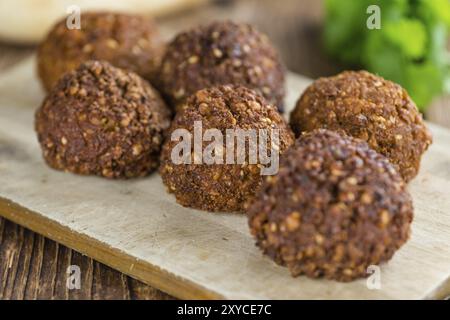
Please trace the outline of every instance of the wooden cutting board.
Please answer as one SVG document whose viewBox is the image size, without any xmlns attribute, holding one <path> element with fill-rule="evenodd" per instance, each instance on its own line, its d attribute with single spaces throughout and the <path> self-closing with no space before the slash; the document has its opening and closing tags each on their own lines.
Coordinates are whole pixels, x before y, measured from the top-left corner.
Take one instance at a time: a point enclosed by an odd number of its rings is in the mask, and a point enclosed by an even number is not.
<svg viewBox="0 0 450 320">
<path fill-rule="evenodd" d="M 118 270 L 180 298 L 281 299 L 407 299 L 442 298 L 450 294 L 450 130 L 429 124 L 434 136 L 434 143 L 424 157 L 420 175 L 408 186 L 414 198 L 415 214 L 411 240 L 396 253 L 393 259 L 381 267 L 381 289 L 368 289 L 365 279 L 347 283 L 311 279 L 304 277 L 292 278 L 286 269 L 278 266 L 261 254 L 249 232 L 245 216 L 241 214 L 223 214 L 203 212 L 184 208 L 176 204 L 174 197 L 166 193 L 159 176 L 154 174 L 147 178 L 127 181 L 112 181 L 96 177 L 84 177 L 52 170 L 44 164 L 33 128 L 34 111 L 44 97 L 34 71 L 35 61 L 33 57 L 0 76 L 0 215 L 91 257 Z M 291 73 L 288 78 L 288 95 L 286 105 L 291 108 L 310 80 Z"/>
</svg>

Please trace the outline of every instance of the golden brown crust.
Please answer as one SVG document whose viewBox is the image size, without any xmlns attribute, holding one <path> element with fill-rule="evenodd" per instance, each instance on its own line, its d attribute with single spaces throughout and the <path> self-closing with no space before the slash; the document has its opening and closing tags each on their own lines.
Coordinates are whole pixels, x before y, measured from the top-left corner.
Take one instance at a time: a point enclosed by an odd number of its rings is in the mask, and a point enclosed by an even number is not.
<svg viewBox="0 0 450 320">
<path fill-rule="evenodd" d="M 157 167 L 164 133 L 170 124 L 170 111 L 158 94 L 147 82 L 134 73 L 116 68 L 106 62 L 88 61 L 81 64 L 77 69 L 66 74 L 57 83 L 36 112 L 35 126 L 45 159 L 48 165 L 56 169 L 81 174 L 97 175 L 109 178 L 129 178 L 147 175 Z"/>
<path fill-rule="evenodd" d="M 348 281 L 368 275 L 366 267 L 388 261 L 398 248 L 406 242 L 409 236 L 413 212 L 412 202 L 402 178 L 387 159 L 370 148 L 364 141 L 327 130 L 320 129 L 303 135 L 281 156 L 279 175 L 266 177 L 260 190 L 248 209 L 249 225 L 259 247 L 278 264 L 288 267 L 294 277 L 303 274 L 312 277 L 323 277 L 340 281 Z"/>
<path fill-rule="evenodd" d="M 348 71 L 333 77 L 318 79 L 303 93 L 290 117 L 290 125 L 297 136 L 302 132 L 322 128 L 333 130 L 344 130 L 347 134 L 364 140 L 378 152 L 386 156 L 396 167 L 406 182 L 417 175 L 420 165 L 421 156 L 432 142 L 431 134 L 427 129 L 417 108 L 404 89 L 398 85 L 365 71 L 356 72 Z"/>
<path fill-rule="evenodd" d="M 161 89 L 170 102 L 174 105 L 180 104 L 192 94 L 201 89 L 217 85 L 231 84 L 242 85 L 254 90 L 263 95 L 269 103 L 274 104 L 281 110 L 283 105 L 284 91 L 284 68 L 275 50 L 269 42 L 267 37 L 256 30 L 251 26 L 246 24 L 239 24 L 229 21 L 216 22 L 181 33 L 170 43 L 162 63 L 161 76 Z"/>
<path fill-rule="evenodd" d="M 163 181 L 170 192 L 175 194 L 178 203 L 185 206 L 211 211 L 242 211 L 244 203 L 254 195 L 262 180 L 260 164 L 247 164 L 184 164 L 174 165 L 171 159 L 171 151 L 179 141 L 173 141 L 168 137 L 163 147 L 160 171 Z M 193 133 L 194 121 L 202 121 L 203 131 L 210 128 L 216 128 L 226 135 L 226 129 L 279 129 L 280 152 L 284 151 L 293 141 L 293 134 L 287 124 L 274 107 L 270 105 L 260 96 L 253 91 L 244 87 L 227 85 L 201 90 L 189 98 L 187 102 L 176 115 L 169 132 L 183 128 Z M 203 149 L 210 143 L 203 143 Z M 224 152 L 224 160 L 226 157 L 226 152 Z"/>
<path fill-rule="evenodd" d="M 69 30 L 66 26 L 66 19 L 59 21 L 53 28 L 38 48 L 38 73 L 47 92 L 65 72 L 75 69 L 80 63 L 89 60 L 105 60 L 117 67 L 128 69 L 137 73 L 149 81 L 154 82 L 165 49 L 165 45 L 160 36 L 156 26 L 151 18 L 136 15 L 102 12 L 82 12 L 81 17 L 81 29 L 75 29 Z"/>
</svg>

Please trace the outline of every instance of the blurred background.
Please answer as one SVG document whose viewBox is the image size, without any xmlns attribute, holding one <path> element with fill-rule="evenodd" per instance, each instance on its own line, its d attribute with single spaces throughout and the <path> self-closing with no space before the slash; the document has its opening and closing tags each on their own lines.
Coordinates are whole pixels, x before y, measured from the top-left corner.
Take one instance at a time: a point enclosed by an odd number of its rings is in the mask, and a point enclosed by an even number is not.
<svg viewBox="0 0 450 320">
<path fill-rule="evenodd" d="M 107 9 L 148 14 L 156 17 L 164 34 L 168 39 L 180 30 L 216 19 L 230 19 L 252 23 L 269 36 L 280 52 L 285 64 L 292 71 L 313 78 L 335 74 L 344 69 L 366 69 L 403 85 L 426 116 L 438 122 L 448 124 L 450 120 L 446 108 L 450 105 L 447 96 L 450 92 L 450 60 L 448 31 L 450 27 L 450 0 L 239 0 L 95 0 L 0 0 L 0 59 L 3 66 L 12 66 L 11 58 L 16 61 L 33 51 L 34 47 L 44 36 L 53 23 L 64 15 L 69 6 L 78 5 L 83 10 Z M 369 29 L 366 22 L 373 13 L 368 7 L 375 4 L 380 8 L 380 29 Z"/>
<path fill-rule="evenodd" d="M 230 19 L 251 23 L 268 35 L 281 54 L 283 60 L 289 70 L 312 78 L 333 75 L 345 69 L 367 69 L 402 84 L 407 89 L 429 121 L 450 127 L 450 67 L 449 42 L 450 10 L 450 0 L 160 0 L 0 0 L 0 74 L 34 53 L 37 45 L 54 22 L 66 14 L 67 6 L 78 5 L 82 10 L 93 9 L 106 9 L 141 13 L 155 16 L 163 34 L 169 39 L 181 30 L 217 19 Z M 2 268 L 1 262 L 7 263 L 9 272 L 4 278 L 5 287 L 0 288 L 0 298 L 20 298 L 63 299 L 67 298 L 124 299 L 166 299 L 171 297 L 161 292 L 52 241 L 0 218 L 0 272 Z M 90 271 L 87 280 L 92 284 L 87 291 L 80 290 L 69 294 L 65 288 L 65 265 L 71 261 Z M 367 29 L 367 7 L 374 4 L 381 8 L 381 29 Z M 21 290 L 23 281 L 32 268 L 25 268 L 33 258 L 41 261 L 42 269 L 36 279 L 27 284 L 29 290 Z M 33 296 L 27 296 L 27 292 L 34 292 Z"/>
</svg>

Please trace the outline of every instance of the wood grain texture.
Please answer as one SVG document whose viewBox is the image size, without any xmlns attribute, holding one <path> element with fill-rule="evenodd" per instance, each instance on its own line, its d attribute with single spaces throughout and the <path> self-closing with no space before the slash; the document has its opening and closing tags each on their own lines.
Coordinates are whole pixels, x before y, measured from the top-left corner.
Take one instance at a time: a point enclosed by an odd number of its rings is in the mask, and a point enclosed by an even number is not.
<svg viewBox="0 0 450 320">
<path fill-rule="evenodd" d="M 104 299 L 112 298 L 165 299 L 169 296 L 151 287 L 111 269 L 106 266 L 78 253 L 0 217 L 0 298 L 10 298 L 15 297 L 48 299 L 81 298 L 89 299 L 93 298 Z M 233 1 L 231 5 L 212 5 L 171 15 L 158 19 L 167 37 L 180 30 L 209 20 L 229 18 L 250 22 L 269 35 L 271 39 L 280 50 L 282 57 L 289 69 L 313 78 L 338 72 L 342 67 L 331 61 L 323 54 L 320 48 L 321 1 L 313 0 L 288 0 L 282 1 L 260 0 L 246 0 L 244 1 Z M 0 75 L 17 62 L 28 56 L 34 51 L 34 47 L 24 47 L 0 44 Z M 82 273 L 83 283 L 81 290 L 71 290 L 67 296 L 65 289 L 66 271 L 57 268 L 58 260 L 67 261 L 79 265 L 87 273 Z M 450 98 L 442 98 L 436 100 L 427 113 L 427 119 L 450 128 Z M 442 294 L 437 293 L 436 297 L 442 297 L 450 288 L 441 288 Z M 25 287 L 22 281 L 26 281 Z M 15 278 L 21 277 L 20 281 Z"/>
<path fill-rule="evenodd" d="M 170 299 L 168 295 L 143 283 L 82 255 L 81 254 L 7 220 L 0 218 L 0 270 L 0 299 L 145 299 Z M 77 290 L 68 290 L 66 286 L 67 276 L 66 270 L 69 265 L 78 265 L 82 271 L 81 276 L 81 288 Z"/>
<path fill-rule="evenodd" d="M 448 293 L 443 289 L 447 285 L 450 273 L 450 216 L 450 199 L 446 193 L 450 186 L 450 131 L 430 124 L 434 137 L 434 143 L 424 157 L 420 174 L 409 186 L 415 205 L 415 217 L 411 239 L 389 263 L 382 265 L 382 290 L 368 290 L 365 279 L 347 283 L 310 279 L 306 277 L 292 278 L 285 268 L 279 267 L 260 253 L 249 233 L 245 215 L 210 213 L 184 208 L 175 203 L 174 197 L 166 193 L 159 176 L 154 174 L 146 178 L 127 181 L 112 181 L 96 177 L 84 177 L 56 171 L 47 167 L 42 160 L 33 128 L 33 113 L 43 95 L 33 71 L 35 60 L 31 58 L 10 71 L 8 75 L 0 78 L 0 172 L 4 183 L 0 187 L 0 211 L 6 218 L 70 247 L 131 276 L 180 298 L 225 298 L 250 299 L 297 298 L 439 298 Z M 107 292 L 107 288 L 114 288 L 110 294 L 130 299 L 127 277 L 112 278 L 117 281 L 114 285 L 100 286 L 94 282 L 89 296 L 96 298 L 96 292 Z M 289 73 L 288 80 L 287 111 L 292 108 L 298 96 L 311 81 Z M 25 271 L 31 264 L 27 259 L 18 268 L 16 258 L 10 254 L 6 258 L 14 271 L 10 277 L 18 288 L 26 288 Z M 65 248 L 62 253 L 46 260 L 53 276 L 63 274 L 72 261 L 72 255 L 64 253 Z M 44 291 L 63 298 L 70 298 L 63 277 L 49 278 Z M 26 232 L 18 232 L 19 260 L 28 236 Z M 6 280 L 6 295 L 15 297 L 10 284 L 12 280 Z M 93 277 L 106 279 L 88 265 L 85 269 L 93 271 Z M 45 252 L 56 254 L 57 249 Z"/>
</svg>

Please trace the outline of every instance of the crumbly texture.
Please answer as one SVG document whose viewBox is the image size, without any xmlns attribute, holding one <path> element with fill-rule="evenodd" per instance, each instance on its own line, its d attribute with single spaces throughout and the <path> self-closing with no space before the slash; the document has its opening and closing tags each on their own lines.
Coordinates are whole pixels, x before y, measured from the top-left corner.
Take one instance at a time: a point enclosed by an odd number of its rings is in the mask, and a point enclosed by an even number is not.
<svg viewBox="0 0 450 320">
<path fill-rule="evenodd" d="M 170 124 L 170 111 L 158 94 L 147 82 L 134 73 L 116 68 L 105 62 L 89 61 L 82 64 L 75 70 L 68 73 L 59 80 L 36 113 L 35 126 L 44 157 L 49 166 L 56 169 L 81 174 L 97 175 L 109 178 L 128 178 L 144 176 L 158 167 L 161 147 L 164 135 Z"/>
<path fill-rule="evenodd" d="M 232 84 L 245 86 L 256 91 L 265 97 L 268 102 L 275 105 L 282 111 L 284 92 L 284 68 L 277 53 L 266 36 L 247 24 L 239 24 L 229 21 L 224 21 L 198 27 L 189 31 L 181 33 L 170 43 L 163 59 L 161 73 L 161 90 L 172 105 L 178 105 L 187 99 L 192 94 L 201 89 L 217 85 Z"/>
<path fill-rule="evenodd" d="M 342 130 L 354 137 L 367 141 L 371 147 L 388 158 L 407 182 L 417 175 L 420 165 L 421 156 L 432 142 L 432 138 L 423 121 L 422 117 L 413 101 L 402 87 L 394 83 L 364 71 L 355 72 L 347 71 L 336 76 L 317 80 L 303 93 L 290 117 L 290 123 L 294 133 L 298 136 L 304 131 L 311 131 L 318 128 L 323 128 L 333 130 Z"/>
<path fill-rule="evenodd" d="M 159 34 L 157 27 L 151 18 L 142 16 L 125 14 L 102 12 L 83 12 L 80 19 L 81 29 L 67 29 L 65 18 L 58 22 L 38 48 L 38 73 L 45 88 L 48 92 L 61 76 L 68 71 L 75 69 L 80 63 L 89 60 L 105 60 L 115 66 L 133 71 L 153 83 L 156 78 L 165 48 L 165 44 Z"/>
<path fill-rule="evenodd" d="M 254 196 L 262 181 L 261 171 L 262 165 L 259 161 L 255 164 L 249 164 L 248 148 L 246 148 L 245 164 L 193 164 L 196 154 L 192 145 L 190 157 L 192 160 L 192 164 L 174 164 L 171 158 L 171 153 L 178 140 L 173 141 L 168 137 L 163 147 L 160 171 L 163 180 L 169 191 L 175 195 L 178 203 L 184 206 L 211 211 L 242 211 L 245 202 Z M 208 129 L 213 128 L 218 129 L 223 135 L 223 155 L 224 163 L 227 156 L 225 144 L 226 129 L 279 129 L 279 149 L 282 153 L 293 141 L 293 134 L 287 124 L 275 108 L 270 105 L 260 96 L 252 90 L 238 86 L 227 85 L 201 90 L 192 96 L 176 115 L 169 132 L 179 129 L 187 129 L 193 136 L 194 130 L 194 121 L 201 121 L 203 133 Z M 203 142 L 203 153 L 211 142 Z M 270 139 L 272 133 L 268 132 Z M 236 147 L 234 155 L 236 160 Z"/>
<path fill-rule="evenodd" d="M 347 281 L 367 276 L 367 266 L 377 265 L 389 259 L 408 240 L 413 213 L 411 198 L 406 190 L 405 183 L 390 162 L 383 156 L 370 149 L 366 142 L 326 130 L 320 129 L 303 135 L 281 157 L 279 175 L 267 177 L 254 201 L 248 206 L 248 215 L 251 232 L 256 238 L 258 246 L 277 263 L 288 267 L 294 277 L 303 274 L 315 278 L 323 277 L 340 281 Z"/>
</svg>

